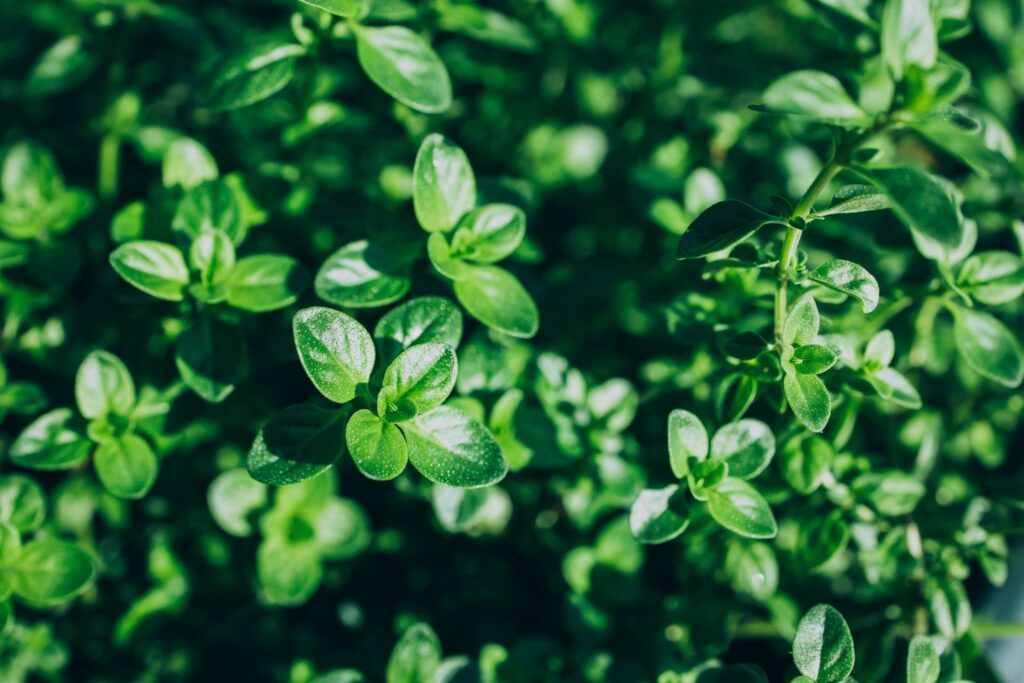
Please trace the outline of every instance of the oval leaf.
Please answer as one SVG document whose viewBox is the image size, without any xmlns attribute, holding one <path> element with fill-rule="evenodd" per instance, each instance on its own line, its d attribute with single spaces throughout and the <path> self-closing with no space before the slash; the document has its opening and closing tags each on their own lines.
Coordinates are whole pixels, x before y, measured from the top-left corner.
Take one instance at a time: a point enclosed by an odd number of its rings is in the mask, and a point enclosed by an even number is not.
<svg viewBox="0 0 1024 683">
<path fill-rule="evenodd" d="M 485 486 L 495 483 L 504 477 L 508 469 L 499 444 L 487 429 L 461 410 L 448 406 L 441 406 L 403 423 L 401 427 L 407 439 L 409 459 L 415 468 L 428 479 L 437 483 L 466 488 Z"/>
<path fill-rule="evenodd" d="M 368 383 L 375 359 L 375 349 L 370 335 L 358 321 L 342 312 L 322 307 L 313 307 L 300 310 L 295 316 L 293 323 L 295 344 L 303 367 L 317 389 L 327 398 L 337 403 L 346 403 L 355 397 L 358 386 Z"/>
</svg>

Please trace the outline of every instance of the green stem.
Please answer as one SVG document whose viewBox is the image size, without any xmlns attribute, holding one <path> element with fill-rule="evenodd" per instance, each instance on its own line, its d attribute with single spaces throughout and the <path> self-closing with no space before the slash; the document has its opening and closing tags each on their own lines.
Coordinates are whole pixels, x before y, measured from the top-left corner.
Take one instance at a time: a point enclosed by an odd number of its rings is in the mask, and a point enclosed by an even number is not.
<svg viewBox="0 0 1024 683">
<path fill-rule="evenodd" d="M 105 201 L 113 201 L 117 197 L 119 181 L 119 167 L 121 139 L 116 133 L 108 133 L 101 139 L 99 154 L 98 185 L 98 195 Z"/>
<path fill-rule="evenodd" d="M 782 333 L 787 313 L 787 287 L 790 276 L 789 272 L 798 250 L 802 229 L 790 225 L 787 229 L 781 250 L 777 270 L 778 283 L 776 293 L 774 326 L 776 343 L 781 343 Z M 843 165 L 835 155 L 822 169 L 799 201 L 791 216 L 791 223 L 796 219 L 804 221 L 809 215 L 819 195 L 842 169 Z"/>
<path fill-rule="evenodd" d="M 980 638 L 984 640 L 1002 638 L 1019 638 L 1024 637 L 1024 623 L 1008 622 L 997 622 L 979 619 L 975 619 L 972 624 L 972 627 Z"/>
</svg>

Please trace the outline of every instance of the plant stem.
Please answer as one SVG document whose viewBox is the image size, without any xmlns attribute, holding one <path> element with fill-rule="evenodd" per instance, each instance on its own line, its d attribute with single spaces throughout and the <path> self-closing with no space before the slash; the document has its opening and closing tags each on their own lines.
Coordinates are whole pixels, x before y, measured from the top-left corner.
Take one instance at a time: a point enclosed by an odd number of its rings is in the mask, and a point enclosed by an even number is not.
<svg viewBox="0 0 1024 683">
<path fill-rule="evenodd" d="M 98 185 L 98 193 L 101 199 L 109 202 L 117 198 L 119 181 L 119 162 L 121 141 L 120 136 L 114 133 L 108 133 L 101 139 L 99 154 Z"/>
<path fill-rule="evenodd" d="M 776 344 L 780 342 L 787 312 L 787 289 L 790 268 L 796 255 L 803 229 L 790 225 L 787 229 L 782 246 L 777 269 L 778 283 L 776 293 L 774 325 Z M 838 154 L 834 156 L 821 170 L 794 209 L 791 219 L 805 220 L 810 213 L 817 198 L 844 166 L 838 159 Z"/>
</svg>

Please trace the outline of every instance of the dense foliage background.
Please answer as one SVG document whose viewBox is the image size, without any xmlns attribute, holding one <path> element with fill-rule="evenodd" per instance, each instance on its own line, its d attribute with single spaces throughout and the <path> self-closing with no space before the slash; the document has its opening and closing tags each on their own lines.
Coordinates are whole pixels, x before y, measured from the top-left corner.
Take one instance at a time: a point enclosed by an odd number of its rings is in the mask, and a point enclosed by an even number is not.
<svg viewBox="0 0 1024 683">
<path fill-rule="evenodd" d="M 38 0 L 0 3 L 0 142 L 2 146 L 0 384 L 0 599 L 0 679 L 381 681 L 732 681 L 845 680 L 850 650 L 832 611 L 811 613 L 825 639 L 793 643 L 799 618 L 821 602 L 838 608 L 853 635 L 857 681 L 999 681 L 982 653 L 986 639 L 1024 630 L 973 616 L 970 608 L 1016 575 L 1008 553 L 1024 522 L 1021 362 L 1024 209 L 1018 146 L 1024 120 L 1024 5 L 1018 0 L 811 0 L 693 2 L 308 0 Z M 702 227 L 737 237 L 708 245 L 695 228 L 679 239 L 702 210 L 727 199 L 750 203 Z M 819 269 L 837 258 L 860 264 L 853 286 Z M 431 319 L 438 326 L 409 350 L 405 370 L 384 371 Z M 824 216 L 837 187 L 850 199 L 864 203 Z M 354 405 L 366 424 L 344 430 Z M 807 663 L 816 647 L 834 667 Z M 778 321 L 778 288 L 791 279 Z"/>
</svg>

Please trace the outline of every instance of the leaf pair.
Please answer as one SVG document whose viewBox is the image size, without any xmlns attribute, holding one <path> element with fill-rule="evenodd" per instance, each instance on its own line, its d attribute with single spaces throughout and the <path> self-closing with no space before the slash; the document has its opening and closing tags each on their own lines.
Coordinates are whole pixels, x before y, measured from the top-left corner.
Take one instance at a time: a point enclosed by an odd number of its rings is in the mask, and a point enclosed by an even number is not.
<svg viewBox="0 0 1024 683">
<path fill-rule="evenodd" d="M 103 486 L 115 496 L 134 499 L 143 497 L 154 484 L 158 471 L 158 460 L 149 443 L 135 432 L 134 420 L 138 407 L 134 383 L 128 370 L 117 357 L 104 351 L 93 351 L 80 365 L 76 379 L 75 392 L 80 414 L 90 421 L 85 429 L 86 437 L 76 425 L 74 413 L 68 408 L 56 409 L 38 418 L 22 431 L 9 451 L 12 461 L 22 466 L 42 470 L 65 469 L 76 466 L 92 453 L 95 470 Z"/>
<path fill-rule="evenodd" d="M 359 469 L 370 478 L 384 480 L 399 476 L 409 460 L 429 480 L 454 486 L 484 486 L 503 478 L 507 468 L 499 446 L 488 430 L 461 410 L 441 405 L 453 389 L 457 373 L 457 360 L 451 344 L 426 340 L 427 333 L 456 342 L 462 326 L 441 322 L 433 332 L 412 328 L 424 318 L 429 301 L 413 301 L 391 318 L 385 317 L 378 327 L 382 338 L 409 344 L 388 364 L 374 405 L 376 413 L 364 408 L 353 414 L 342 432 L 342 413 L 305 406 L 292 406 L 292 415 L 279 414 L 264 428 L 250 455 L 250 468 L 254 476 L 269 483 L 282 483 L 283 478 L 301 477 L 330 465 L 340 456 L 343 440 Z M 370 399 L 369 384 L 377 356 L 372 337 L 356 320 L 337 310 L 316 307 L 301 310 L 294 319 L 295 344 L 305 371 L 322 395 L 342 405 L 359 396 Z M 313 466 L 285 475 L 269 456 Z"/>
<path fill-rule="evenodd" d="M 525 216 L 520 208 L 506 204 L 488 204 L 475 208 L 477 201 L 475 176 L 464 151 L 436 133 L 424 139 L 417 154 L 413 178 L 414 209 L 420 226 L 431 235 L 428 244 L 428 255 L 435 268 L 447 278 L 453 280 L 456 297 L 471 315 L 497 331 L 516 337 L 528 338 L 536 334 L 539 324 L 539 314 L 532 298 L 515 276 L 494 264 L 512 254 L 525 237 Z M 451 233 L 450 241 L 444 234 Z"/>
<path fill-rule="evenodd" d="M 710 440 L 703 424 L 697 416 L 685 410 L 673 410 L 667 423 L 670 467 L 677 478 L 686 478 L 691 495 L 698 500 L 706 501 L 709 514 L 724 527 L 741 535 L 756 538 L 772 538 L 777 530 L 775 519 L 766 501 L 747 481 L 761 474 L 770 463 L 775 451 L 775 438 L 766 424 L 756 420 L 745 419 L 722 426 Z M 678 487 L 670 487 L 659 492 L 645 491 L 634 505 L 634 533 L 644 542 L 662 542 L 645 539 L 664 537 L 665 531 L 644 531 L 645 526 L 656 523 L 663 526 L 666 520 L 681 519 Z M 652 516 L 651 510 L 661 510 L 660 515 Z M 639 519 L 648 519 L 647 524 L 640 526 Z"/>
<path fill-rule="evenodd" d="M 787 402 L 795 415 L 805 427 L 813 432 L 822 432 L 831 414 L 831 397 L 824 383 L 817 375 L 831 368 L 838 361 L 838 354 L 828 346 L 815 343 L 820 325 L 820 316 L 814 298 L 810 293 L 806 293 L 797 300 L 788 312 L 780 341 L 782 345 L 783 387 Z"/>
</svg>

